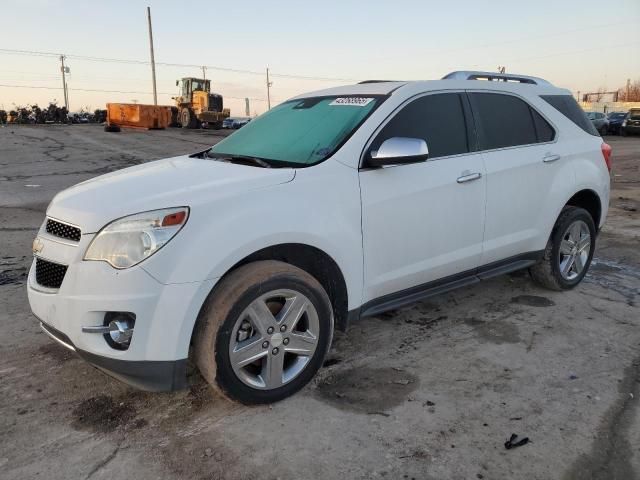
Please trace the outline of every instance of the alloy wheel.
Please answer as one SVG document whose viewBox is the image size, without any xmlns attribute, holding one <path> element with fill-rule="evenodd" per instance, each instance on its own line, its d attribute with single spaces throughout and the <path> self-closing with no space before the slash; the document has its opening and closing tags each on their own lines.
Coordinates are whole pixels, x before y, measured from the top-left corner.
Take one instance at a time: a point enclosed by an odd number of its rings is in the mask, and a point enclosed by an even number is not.
<svg viewBox="0 0 640 480">
<path fill-rule="evenodd" d="M 318 313 L 310 300 L 300 292 L 286 289 L 266 293 L 257 298 L 244 310 L 235 323 L 230 338 L 229 355 L 233 371 L 242 382 L 253 388 L 264 390 L 271 390 L 282 386 L 297 377 L 304 369 L 313 356 L 318 343 L 319 325 Z"/>
<path fill-rule="evenodd" d="M 581 220 L 577 220 L 569 226 L 562 237 L 558 257 L 560 273 L 564 279 L 571 281 L 578 277 L 584 270 L 588 260 L 591 248 L 591 237 L 589 229 L 585 222 Z"/>
</svg>

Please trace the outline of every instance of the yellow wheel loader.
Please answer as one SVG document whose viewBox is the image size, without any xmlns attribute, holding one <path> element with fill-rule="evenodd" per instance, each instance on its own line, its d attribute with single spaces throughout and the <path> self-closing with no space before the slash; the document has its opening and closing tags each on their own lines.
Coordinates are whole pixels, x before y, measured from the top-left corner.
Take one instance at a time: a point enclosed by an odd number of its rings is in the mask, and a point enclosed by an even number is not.
<svg viewBox="0 0 640 480">
<path fill-rule="evenodd" d="M 180 95 L 174 98 L 178 110 L 177 115 L 177 122 L 184 128 L 189 128 L 208 127 L 218 129 L 222 127 L 222 121 L 230 116 L 230 109 L 223 109 L 223 98 L 220 94 L 210 93 L 210 80 L 187 77 L 177 81 L 175 86 L 179 86 L 179 91 Z"/>
</svg>

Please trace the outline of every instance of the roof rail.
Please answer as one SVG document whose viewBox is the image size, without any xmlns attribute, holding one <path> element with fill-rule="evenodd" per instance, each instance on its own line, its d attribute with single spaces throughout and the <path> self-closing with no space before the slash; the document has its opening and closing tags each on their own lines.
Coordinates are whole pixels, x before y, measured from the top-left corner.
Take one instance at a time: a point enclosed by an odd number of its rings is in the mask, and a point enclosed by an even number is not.
<svg viewBox="0 0 640 480">
<path fill-rule="evenodd" d="M 467 80 L 484 80 L 493 81 L 516 82 L 527 84 L 553 86 L 549 81 L 536 77 L 515 74 L 511 74 L 477 71 L 453 71 L 442 78 L 444 79 Z"/>
<path fill-rule="evenodd" d="M 380 83 L 395 82 L 396 82 L 396 80 L 366 80 L 358 82 L 358 84 Z"/>
</svg>

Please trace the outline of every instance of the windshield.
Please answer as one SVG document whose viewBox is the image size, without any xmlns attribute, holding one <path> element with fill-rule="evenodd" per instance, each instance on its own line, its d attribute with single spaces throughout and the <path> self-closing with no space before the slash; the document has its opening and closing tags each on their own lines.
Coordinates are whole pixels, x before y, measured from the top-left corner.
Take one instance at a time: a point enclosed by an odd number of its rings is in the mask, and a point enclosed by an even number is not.
<svg viewBox="0 0 640 480">
<path fill-rule="evenodd" d="M 590 120 L 594 120 L 596 117 L 596 116 L 595 112 L 586 112 L 587 115 Z"/>
<path fill-rule="evenodd" d="M 629 113 L 629 117 L 635 119 L 636 119 L 640 118 L 640 110 L 630 110 Z"/>
<path fill-rule="evenodd" d="M 288 101 L 273 108 L 214 146 L 209 153 L 225 156 L 238 156 L 253 157 L 298 166 L 313 165 L 329 157 L 352 134 L 383 99 L 383 97 L 317 97 Z"/>
<path fill-rule="evenodd" d="M 609 115 L 609 119 L 611 119 L 616 120 L 624 118 L 626 115 L 625 113 L 621 113 L 617 112 Z"/>
</svg>

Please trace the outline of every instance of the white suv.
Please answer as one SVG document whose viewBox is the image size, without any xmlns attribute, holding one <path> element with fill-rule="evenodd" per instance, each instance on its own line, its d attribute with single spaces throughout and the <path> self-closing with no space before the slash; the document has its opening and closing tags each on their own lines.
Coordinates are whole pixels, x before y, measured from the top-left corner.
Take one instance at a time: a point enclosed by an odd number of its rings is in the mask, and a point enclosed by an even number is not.
<svg viewBox="0 0 640 480">
<path fill-rule="evenodd" d="M 604 143 L 569 92 L 538 78 L 477 72 L 455 72 L 438 81 L 402 82 L 367 82 L 302 95 L 282 103 L 206 151 L 140 165 L 84 182 L 58 194 L 48 207 L 47 217 L 33 244 L 35 258 L 27 281 L 30 305 L 46 333 L 100 369 L 135 386 L 153 391 L 185 387 L 187 359 L 192 358 L 207 381 L 230 397 L 246 403 L 274 402 L 296 392 L 316 374 L 330 346 L 334 328 L 345 329 L 349 322 L 506 272 L 528 267 L 534 281 L 557 291 L 577 286 L 590 266 L 596 235 L 607 214 L 611 147 Z"/>
</svg>

